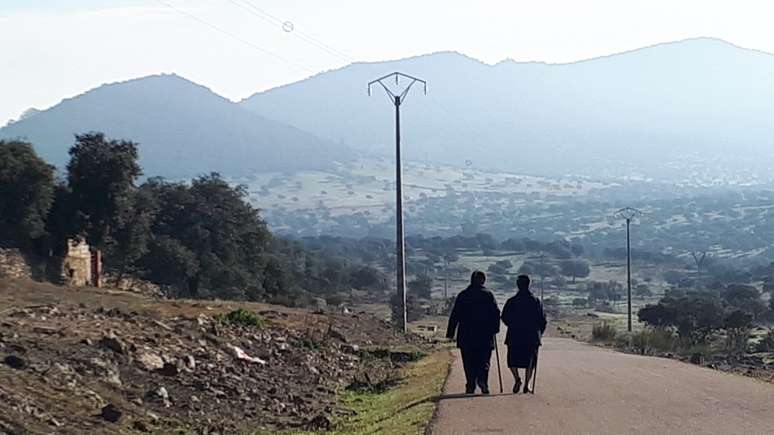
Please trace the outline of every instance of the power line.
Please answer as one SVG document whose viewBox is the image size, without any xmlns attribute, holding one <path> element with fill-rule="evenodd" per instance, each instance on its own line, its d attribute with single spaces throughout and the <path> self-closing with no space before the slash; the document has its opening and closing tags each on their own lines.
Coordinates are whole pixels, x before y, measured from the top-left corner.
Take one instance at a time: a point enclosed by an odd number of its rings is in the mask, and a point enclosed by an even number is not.
<svg viewBox="0 0 774 435">
<path fill-rule="evenodd" d="M 331 46 L 314 37 L 299 30 L 296 30 L 290 21 L 285 21 L 256 6 L 251 0 L 241 0 L 241 2 L 234 0 L 227 0 L 230 2 L 257 17 L 265 22 L 269 23 L 278 27 L 284 31 L 293 35 L 333 55 L 344 59 L 350 62 L 355 60 L 346 53 Z"/>
<path fill-rule="evenodd" d="M 308 72 L 313 73 L 317 72 L 312 68 L 292 61 L 274 52 L 264 48 L 256 44 L 207 21 L 191 13 L 177 7 L 163 0 L 156 0 L 160 3 L 170 9 L 200 23 L 210 28 L 242 43 L 248 46 L 285 63 Z"/>
<path fill-rule="evenodd" d="M 467 129 L 469 134 L 465 135 L 471 138 L 480 152 L 485 152 L 486 147 L 480 138 L 482 136 L 478 130 L 472 126 L 468 120 L 463 117 L 457 116 L 450 110 L 445 107 L 440 101 L 430 96 L 430 101 L 442 112 L 442 116 L 448 120 L 447 125 L 453 126 L 458 133 L 462 131 L 460 124 L 464 125 Z M 250 0 L 227 0 L 232 4 L 248 12 L 257 18 L 263 21 L 286 31 L 286 26 L 288 22 L 283 20 L 276 16 L 257 6 Z M 354 59 L 344 52 L 340 50 L 298 30 L 293 29 L 289 33 L 329 53 L 342 58 L 353 63 Z"/>
</svg>

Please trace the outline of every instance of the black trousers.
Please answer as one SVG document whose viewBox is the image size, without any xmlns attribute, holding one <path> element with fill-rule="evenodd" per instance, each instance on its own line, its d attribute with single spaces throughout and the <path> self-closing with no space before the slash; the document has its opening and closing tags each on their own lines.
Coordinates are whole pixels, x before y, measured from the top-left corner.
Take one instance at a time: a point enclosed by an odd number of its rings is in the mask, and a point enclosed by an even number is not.
<svg viewBox="0 0 774 435">
<path fill-rule="evenodd" d="M 475 348 L 460 348 L 463 365 L 466 378 L 466 390 L 474 390 L 476 386 L 488 388 L 488 376 L 492 352 L 492 348 L 486 347 L 485 348 L 477 347 Z"/>
</svg>

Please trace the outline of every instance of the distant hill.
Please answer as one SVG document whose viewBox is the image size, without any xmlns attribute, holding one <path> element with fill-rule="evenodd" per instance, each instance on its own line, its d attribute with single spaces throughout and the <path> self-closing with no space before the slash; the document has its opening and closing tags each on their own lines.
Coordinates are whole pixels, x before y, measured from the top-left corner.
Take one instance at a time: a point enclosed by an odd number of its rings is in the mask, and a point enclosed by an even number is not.
<svg viewBox="0 0 774 435">
<path fill-rule="evenodd" d="M 322 169 L 331 167 L 334 161 L 344 161 L 351 158 L 351 153 L 342 146 L 297 129 L 255 114 L 201 86 L 175 75 L 158 75 L 103 86 L 62 102 L 47 110 L 27 113 L 21 120 L 0 129 L 0 138 L 26 138 L 33 142 L 39 155 L 61 168 L 68 160 L 67 151 L 74 141 L 73 134 L 99 130 L 110 137 L 130 139 L 140 143 L 140 159 L 146 176 L 185 177 L 215 171 L 230 175 L 259 171 L 290 171 L 298 169 Z"/>
<path fill-rule="evenodd" d="M 701 38 L 649 47 L 620 54 L 567 64 L 552 64 L 505 61 L 492 66 L 456 53 L 445 52 L 386 62 L 358 63 L 292 84 L 255 94 L 240 104 L 255 113 L 300 128 L 322 137 L 360 149 L 391 153 L 394 132 L 393 107 L 378 87 L 370 98 L 366 94 L 366 82 L 395 70 L 421 77 L 429 82 L 428 97 L 415 87 L 402 109 L 405 155 L 409 159 L 439 161 L 461 165 L 468 161 L 477 167 L 535 173 L 637 174 L 685 176 L 686 169 L 705 171 L 720 167 L 746 170 L 752 166 L 769 168 L 774 156 L 774 124 L 771 120 L 771 106 L 774 99 L 774 55 L 743 49 L 716 39 Z"/>
</svg>

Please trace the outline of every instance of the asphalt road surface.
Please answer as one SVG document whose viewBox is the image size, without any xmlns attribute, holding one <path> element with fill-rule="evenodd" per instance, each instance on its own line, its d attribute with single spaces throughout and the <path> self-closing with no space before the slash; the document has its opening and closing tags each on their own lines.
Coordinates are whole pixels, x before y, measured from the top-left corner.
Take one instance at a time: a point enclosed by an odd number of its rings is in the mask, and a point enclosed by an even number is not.
<svg viewBox="0 0 774 435">
<path fill-rule="evenodd" d="M 511 394 L 513 379 L 505 364 L 505 346 L 499 344 L 505 394 L 499 394 L 496 365 L 493 357 L 490 373 L 491 396 L 463 396 L 465 379 L 458 351 L 430 432 L 435 435 L 472 434 L 712 434 L 774 434 L 774 385 L 756 380 L 667 359 L 629 355 L 561 338 L 545 338 L 541 349 L 536 391 L 535 395 Z"/>
</svg>

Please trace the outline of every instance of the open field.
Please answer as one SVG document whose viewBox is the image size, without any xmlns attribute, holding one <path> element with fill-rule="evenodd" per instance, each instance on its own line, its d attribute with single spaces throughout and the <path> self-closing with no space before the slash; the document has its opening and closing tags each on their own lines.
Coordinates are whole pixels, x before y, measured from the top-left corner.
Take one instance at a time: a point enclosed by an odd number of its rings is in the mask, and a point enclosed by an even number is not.
<svg viewBox="0 0 774 435">
<path fill-rule="evenodd" d="M 427 237 L 487 233 L 500 240 L 524 237 L 542 241 L 570 240 L 599 255 L 608 250 L 621 250 L 625 241 L 623 222 L 614 218 L 614 211 L 626 205 L 640 208 L 644 214 L 632 225 L 633 249 L 651 255 L 668 255 L 690 264 L 690 252 L 707 250 L 713 258 L 738 264 L 753 261 L 774 261 L 774 251 L 765 241 L 774 237 L 774 220 L 767 218 L 774 208 L 774 196 L 769 185 L 723 185 L 690 186 L 633 179 L 593 179 L 586 177 L 541 177 L 479 170 L 473 166 L 464 168 L 407 161 L 404 166 L 404 209 L 407 235 L 421 234 Z M 229 180 L 247 186 L 250 201 L 259 208 L 272 228 L 282 234 L 300 237 L 324 234 L 354 237 L 392 237 L 394 222 L 394 175 L 392 162 L 384 159 L 363 159 L 327 172 L 261 173 Z"/>
</svg>

